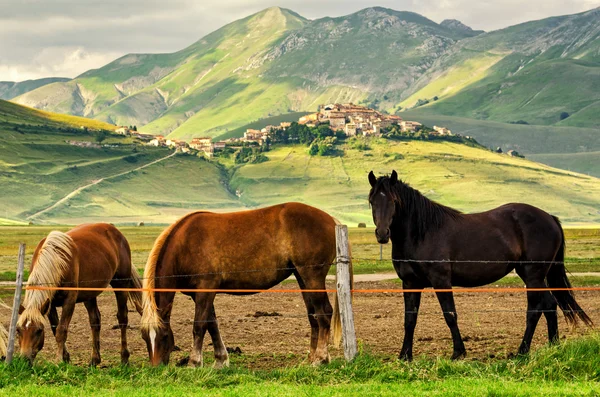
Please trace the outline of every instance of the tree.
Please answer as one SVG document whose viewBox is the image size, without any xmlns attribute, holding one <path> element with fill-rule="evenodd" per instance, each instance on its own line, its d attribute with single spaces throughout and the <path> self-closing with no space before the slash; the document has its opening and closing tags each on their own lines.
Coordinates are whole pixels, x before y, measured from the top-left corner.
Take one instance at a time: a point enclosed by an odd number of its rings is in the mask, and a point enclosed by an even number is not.
<svg viewBox="0 0 600 397">
<path fill-rule="evenodd" d="M 565 112 L 561 112 L 560 115 L 560 120 L 563 120 L 569 117 L 570 116 L 569 113 Z"/>
<path fill-rule="evenodd" d="M 137 127 L 135 124 L 133 127 L 133 131 L 136 131 L 137 133 Z"/>
<path fill-rule="evenodd" d="M 105 130 L 101 130 L 95 134 L 95 141 L 99 144 L 100 144 L 107 138 L 108 134 Z"/>
</svg>

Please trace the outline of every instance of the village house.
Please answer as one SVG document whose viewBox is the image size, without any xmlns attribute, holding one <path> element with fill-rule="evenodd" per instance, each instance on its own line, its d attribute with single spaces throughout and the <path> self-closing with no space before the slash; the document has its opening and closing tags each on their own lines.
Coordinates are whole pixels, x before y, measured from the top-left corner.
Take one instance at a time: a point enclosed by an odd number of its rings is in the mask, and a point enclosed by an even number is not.
<svg viewBox="0 0 600 397">
<path fill-rule="evenodd" d="M 403 120 L 399 123 L 402 132 L 415 132 L 421 129 L 422 128 L 422 124 L 418 122 L 412 121 L 407 121 Z"/>
<path fill-rule="evenodd" d="M 199 138 L 193 138 L 189 145 L 190 148 L 200 151 L 204 152 L 207 157 L 212 157 L 214 151 L 213 148 L 212 142 L 212 138 L 208 137 L 201 137 Z"/>
<path fill-rule="evenodd" d="M 226 142 L 222 141 L 218 141 L 213 144 L 213 151 L 217 151 L 222 150 L 226 147 Z"/>
<path fill-rule="evenodd" d="M 158 135 L 148 143 L 148 145 L 157 147 L 166 146 L 166 141 L 165 137 L 161 135 Z"/>
<path fill-rule="evenodd" d="M 435 126 L 434 124 L 433 129 L 436 133 L 437 132 L 438 135 L 445 136 L 450 136 L 452 135 L 451 130 L 448 129 L 444 127 Z"/>
<path fill-rule="evenodd" d="M 268 136 L 268 132 L 264 132 L 261 130 L 251 129 L 247 129 L 247 130 L 244 134 L 244 141 L 249 142 L 257 142 L 260 144 L 264 141 L 265 141 Z"/>
<path fill-rule="evenodd" d="M 355 123 L 350 122 L 345 125 L 344 133 L 345 132 L 347 136 L 355 136 L 357 133 L 357 127 Z"/>
<path fill-rule="evenodd" d="M 151 134 L 147 134 L 141 133 L 135 131 L 131 133 L 131 135 L 141 140 L 149 142 L 155 138 L 155 136 Z"/>
<path fill-rule="evenodd" d="M 315 124 L 317 121 L 318 123 L 319 115 L 318 113 L 314 113 L 312 114 L 306 115 L 299 118 L 298 123 L 301 124 Z"/>
<path fill-rule="evenodd" d="M 130 132 L 129 127 L 125 126 L 120 126 L 115 129 L 115 133 L 122 135 L 128 135 Z"/>
</svg>

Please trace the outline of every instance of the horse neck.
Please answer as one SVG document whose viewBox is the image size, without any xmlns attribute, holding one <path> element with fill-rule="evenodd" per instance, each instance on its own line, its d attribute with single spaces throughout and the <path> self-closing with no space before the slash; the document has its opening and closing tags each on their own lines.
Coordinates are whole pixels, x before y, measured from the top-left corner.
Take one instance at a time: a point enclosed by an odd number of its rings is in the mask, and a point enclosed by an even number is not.
<svg viewBox="0 0 600 397">
<path fill-rule="evenodd" d="M 396 193 L 398 201 L 396 203 L 396 213 L 392 225 L 392 239 L 396 244 L 400 244 L 400 249 L 405 255 L 410 255 L 411 253 L 425 237 L 427 232 L 433 228 L 440 228 L 451 219 L 459 215 L 460 212 L 437 203 L 424 196 L 418 191 L 407 185 L 402 184 L 396 187 Z"/>
</svg>

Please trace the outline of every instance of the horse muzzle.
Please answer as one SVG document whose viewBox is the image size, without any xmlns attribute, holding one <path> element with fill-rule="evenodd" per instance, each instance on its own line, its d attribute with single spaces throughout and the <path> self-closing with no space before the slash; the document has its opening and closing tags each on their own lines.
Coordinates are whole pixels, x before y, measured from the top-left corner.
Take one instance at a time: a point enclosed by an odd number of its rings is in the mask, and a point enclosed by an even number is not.
<svg viewBox="0 0 600 397">
<path fill-rule="evenodd" d="M 390 236 L 390 231 L 391 230 L 387 229 L 383 232 L 382 232 L 377 229 L 376 230 L 375 232 L 377 240 L 380 244 L 386 244 L 389 242 Z"/>
</svg>

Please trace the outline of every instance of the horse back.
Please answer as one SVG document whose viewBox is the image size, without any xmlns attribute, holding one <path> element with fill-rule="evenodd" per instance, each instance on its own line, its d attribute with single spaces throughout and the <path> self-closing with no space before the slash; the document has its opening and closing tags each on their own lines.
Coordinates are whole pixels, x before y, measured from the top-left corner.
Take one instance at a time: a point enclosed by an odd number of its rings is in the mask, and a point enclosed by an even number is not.
<svg viewBox="0 0 600 397">
<path fill-rule="evenodd" d="M 228 213 L 198 212 L 184 218 L 179 226 L 174 228 L 162 251 L 156 273 L 159 277 L 174 274 L 198 274 L 198 278 L 180 278 L 180 285 L 195 284 L 206 281 L 207 285 L 217 286 L 225 288 L 259 286 L 263 287 L 279 282 L 289 276 L 295 267 L 310 265 L 329 265 L 335 257 L 335 220 L 325 212 L 301 203 L 286 203 L 260 209 Z"/>
<path fill-rule="evenodd" d="M 131 263 L 129 246 L 126 239 L 118 229 L 112 225 L 105 223 L 97 223 L 95 224 L 86 224 L 78 226 L 67 233 L 73 240 L 77 248 L 78 267 L 78 281 L 81 286 L 92 287 L 106 287 L 120 268 L 123 267 L 125 262 Z"/>
</svg>

